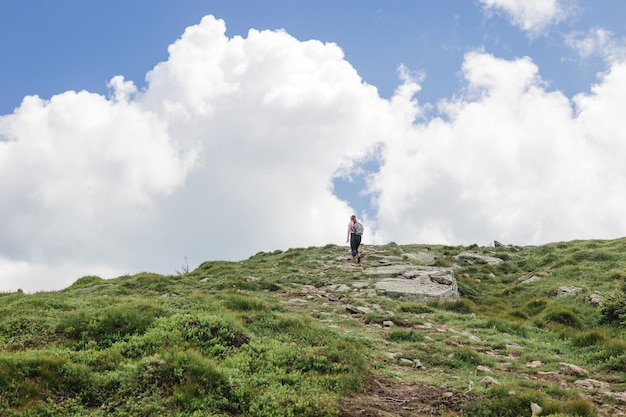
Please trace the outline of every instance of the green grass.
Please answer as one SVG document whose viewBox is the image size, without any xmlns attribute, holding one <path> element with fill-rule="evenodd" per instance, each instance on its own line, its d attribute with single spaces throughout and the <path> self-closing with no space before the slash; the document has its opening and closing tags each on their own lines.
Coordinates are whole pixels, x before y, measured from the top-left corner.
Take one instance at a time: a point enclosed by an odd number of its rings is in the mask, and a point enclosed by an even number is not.
<svg viewBox="0 0 626 417">
<path fill-rule="evenodd" d="M 347 410 L 347 398 L 365 402 L 371 390 L 386 386 L 402 387 L 427 386 L 448 392 L 459 401 L 442 402 L 440 394 L 432 399 L 444 416 L 507 416 L 530 415 L 530 403 L 538 403 L 549 416 L 597 416 L 599 408 L 585 391 L 574 386 L 575 376 L 560 375 L 560 381 L 538 378 L 539 372 L 559 372 L 563 361 L 588 369 L 590 377 L 610 383 L 614 391 L 626 391 L 626 239 L 559 242 L 532 248 L 387 244 L 362 248 L 367 254 L 361 266 L 349 265 L 346 248 L 334 245 L 261 252 L 242 262 L 209 261 L 189 272 L 167 276 L 144 272 L 108 280 L 86 275 L 62 291 L 29 294 L 0 293 L 0 415 L 17 417 L 34 416 L 348 416 L 360 409 Z M 462 296 L 459 301 L 421 303 L 390 298 L 373 290 L 376 278 L 363 273 L 383 260 L 425 267 L 410 254 L 428 251 L 435 259 L 432 266 L 452 267 Z M 468 249 L 504 260 L 499 264 L 459 264 L 455 255 Z M 370 415 L 404 415 L 401 410 L 374 404 Z M 558 287 L 580 287 L 574 296 L 555 297 Z M 485 385 L 480 366 L 489 368 L 498 385 Z M 594 291 L 606 297 L 601 307 L 584 301 Z M 362 314 L 346 311 L 346 304 L 370 308 Z M 541 369 L 529 368 L 527 363 L 541 360 Z M 525 284 L 523 280 L 537 275 L 541 279 Z M 604 396 L 608 405 L 616 401 Z"/>
</svg>

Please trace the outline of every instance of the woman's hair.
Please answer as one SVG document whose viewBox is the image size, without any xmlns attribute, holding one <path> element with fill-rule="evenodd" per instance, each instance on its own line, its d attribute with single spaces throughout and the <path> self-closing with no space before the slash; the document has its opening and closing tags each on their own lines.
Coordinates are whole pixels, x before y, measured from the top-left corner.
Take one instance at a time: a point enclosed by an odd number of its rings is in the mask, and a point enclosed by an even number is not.
<svg viewBox="0 0 626 417">
<path fill-rule="evenodd" d="M 355 223 L 357 220 L 357 219 L 356 215 L 351 215 L 350 220 L 354 221 Z"/>
</svg>

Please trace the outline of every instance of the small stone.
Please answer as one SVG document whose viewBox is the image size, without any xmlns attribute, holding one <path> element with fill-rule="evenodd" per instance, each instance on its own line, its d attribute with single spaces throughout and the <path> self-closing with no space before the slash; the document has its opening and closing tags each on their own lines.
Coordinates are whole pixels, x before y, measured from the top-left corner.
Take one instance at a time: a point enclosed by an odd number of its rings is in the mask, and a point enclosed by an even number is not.
<svg viewBox="0 0 626 417">
<path fill-rule="evenodd" d="M 576 365 L 564 363 L 560 363 L 561 367 L 561 372 L 566 375 L 584 376 L 588 376 L 590 375 L 589 371 L 586 370 Z"/>
<path fill-rule="evenodd" d="M 494 384 L 499 384 L 499 382 L 495 379 L 491 377 L 487 376 L 481 382 L 482 384 L 486 386 Z"/>
<path fill-rule="evenodd" d="M 531 403 L 530 408 L 531 408 L 531 412 L 533 416 L 537 416 L 541 414 L 543 410 L 542 409 L 539 405 L 535 403 Z"/>
<path fill-rule="evenodd" d="M 530 368 L 537 368 L 543 365 L 544 364 L 540 361 L 532 361 L 527 363 L 526 366 Z"/>
<path fill-rule="evenodd" d="M 393 321 L 387 320 L 385 321 L 383 321 L 383 326 L 388 327 L 393 327 L 395 325 Z"/>
<path fill-rule="evenodd" d="M 477 366 L 476 370 L 480 372 L 489 373 L 493 373 L 493 372 L 489 367 L 481 365 L 480 365 L 478 366 Z"/>
</svg>

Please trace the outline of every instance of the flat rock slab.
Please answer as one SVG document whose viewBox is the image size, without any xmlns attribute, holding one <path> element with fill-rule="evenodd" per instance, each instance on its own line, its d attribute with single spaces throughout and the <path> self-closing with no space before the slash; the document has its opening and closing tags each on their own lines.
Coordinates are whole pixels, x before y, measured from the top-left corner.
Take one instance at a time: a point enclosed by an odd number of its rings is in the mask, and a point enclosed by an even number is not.
<svg viewBox="0 0 626 417">
<path fill-rule="evenodd" d="M 393 265 L 387 265 L 368 268 L 363 271 L 363 274 L 368 275 L 372 275 L 392 277 L 400 277 L 411 278 L 411 277 L 426 273 L 431 273 L 441 271 L 451 271 L 451 269 L 447 268 L 427 266 L 417 266 L 409 264 L 397 264 Z"/>
<path fill-rule="evenodd" d="M 420 262 L 426 264 L 431 264 L 435 262 L 436 258 L 434 254 L 426 252 L 418 252 L 416 253 L 406 253 L 406 255 L 409 259 Z"/>
<path fill-rule="evenodd" d="M 457 284 L 452 273 L 444 274 L 440 272 L 434 273 L 426 271 L 411 278 L 387 278 L 377 282 L 375 285 L 376 289 L 390 296 L 405 300 L 425 302 L 430 301 L 457 301 L 460 297 Z M 434 275 L 432 279 L 430 275 Z"/>
</svg>

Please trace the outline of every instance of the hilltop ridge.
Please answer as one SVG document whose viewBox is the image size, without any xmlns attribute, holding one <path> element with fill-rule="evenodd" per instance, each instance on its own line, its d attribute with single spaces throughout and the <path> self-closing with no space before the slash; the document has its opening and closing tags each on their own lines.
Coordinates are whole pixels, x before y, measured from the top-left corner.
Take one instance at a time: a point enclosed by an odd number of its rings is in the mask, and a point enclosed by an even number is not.
<svg viewBox="0 0 626 417">
<path fill-rule="evenodd" d="M 365 245 L 362 264 L 350 264 L 348 248 L 334 245 L 260 253 L 240 262 L 208 261 L 192 271 L 166 276 L 146 272 L 107 280 L 92 276 L 82 277 L 65 290 L 33 294 L 4 293 L 0 295 L 0 411 L 1 415 L 172 416 L 510 416 L 614 416 L 626 414 L 626 345 L 620 305 L 626 274 L 626 239 L 560 242 L 534 247 L 503 246 Z M 454 288 L 456 295 L 440 297 L 429 293 L 402 293 L 380 284 L 391 280 L 412 285 L 422 280 L 437 290 Z"/>
</svg>

